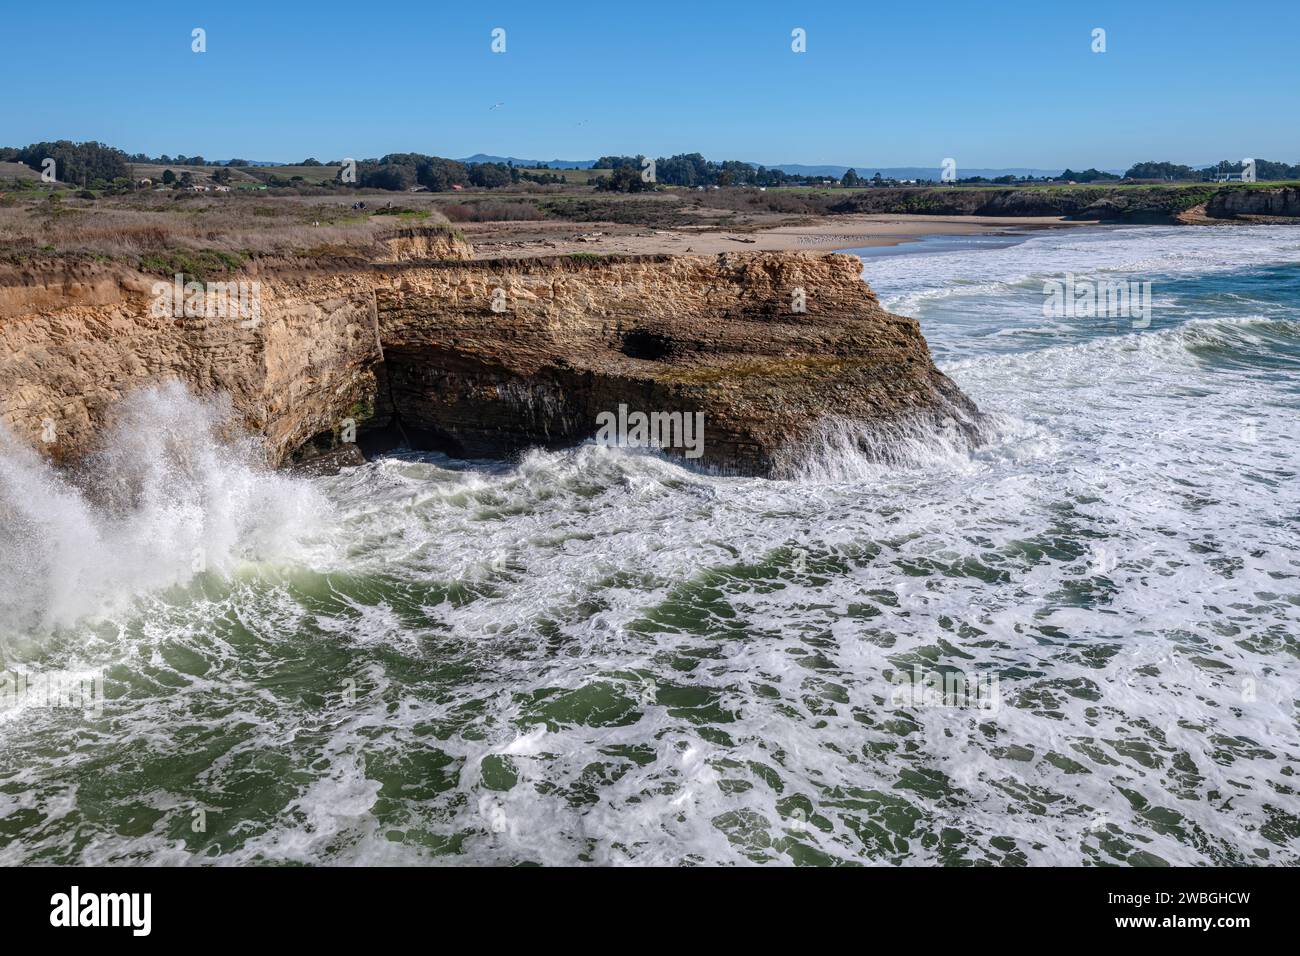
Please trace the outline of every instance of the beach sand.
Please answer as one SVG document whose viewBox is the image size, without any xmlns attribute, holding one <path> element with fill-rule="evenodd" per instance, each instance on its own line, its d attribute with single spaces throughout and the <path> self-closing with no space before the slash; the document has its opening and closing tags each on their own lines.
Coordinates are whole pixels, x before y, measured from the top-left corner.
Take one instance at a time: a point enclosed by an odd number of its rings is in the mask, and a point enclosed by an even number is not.
<svg viewBox="0 0 1300 956">
<path fill-rule="evenodd" d="M 463 228 L 475 248 L 476 258 L 528 257 L 580 253 L 631 254 L 687 254 L 710 255 L 731 251 L 818 251 L 895 245 L 935 235 L 1017 234 L 1032 230 L 1096 224 L 1054 217 L 937 216 L 860 214 L 823 217 L 810 224 L 784 225 L 750 231 L 701 228 L 654 229 L 605 223 L 537 222 L 465 224 Z"/>
</svg>

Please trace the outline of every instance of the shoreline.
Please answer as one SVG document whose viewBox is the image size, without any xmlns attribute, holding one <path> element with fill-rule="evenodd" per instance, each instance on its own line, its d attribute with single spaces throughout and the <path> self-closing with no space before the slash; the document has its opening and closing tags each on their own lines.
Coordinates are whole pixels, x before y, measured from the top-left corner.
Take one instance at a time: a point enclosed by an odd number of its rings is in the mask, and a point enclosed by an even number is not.
<svg viewBox="0 0 1300 956">
<path fill-rule="evenodd" d="M 1048 229 L 1095 226 L 1097 221 L 1068 220 L 1063 217 L 1019 217 L 854 214 L 819 218 L 812 223 L 781 225 L 750 231 L 711 228 L 691 229 L 651 229 L 607 223 L 538 222 L 518 223 L 484 223 L 462 228 L 473 246 L 476 259 L 523 258 L 581 253 L 632 255 L 714 255 L 730 251 L 779 252 L 803 251 L 822 252 L 903 245 L 936 236 L 1015 235 Z"/>
</svg>

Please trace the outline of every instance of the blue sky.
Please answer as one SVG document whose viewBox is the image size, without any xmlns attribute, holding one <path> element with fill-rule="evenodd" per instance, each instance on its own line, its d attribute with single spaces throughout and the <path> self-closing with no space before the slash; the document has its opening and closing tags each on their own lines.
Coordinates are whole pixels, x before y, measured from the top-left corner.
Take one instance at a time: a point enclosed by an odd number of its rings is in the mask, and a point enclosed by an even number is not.
<svg viewBox="0 0 1300 956">
<path fill-rule="evenodd" d="M 1122 167 L 1147 158 L 1201 163 L 1242 156 L 1300 162 L 1300 69 L 1294 43 L 1300 31 L 1300 3 L 955 3 L 603 2 L 442 4 L 437 2 L 317 3 L 81 2 L 7 4 L 0 37 L 0 146 L 60 138 L 102 140 L 130 151 L 285 161 L 377 156 L 394 150 L 459 157 L 479 152 L 534 158 L 586 159 L 609 153 L 665 155 L 686 151 L 766 163 L 844 163 L 868 166 L 936 165 L 950 155 L 963 167 Z M 207 30 L 207 53 L 191 53 L 191 29 Z M 791 52 L 791 29 L 807 30 L 807 53 Z M 491 53 L 491 30 L 506 30 L 506 53 Z M 1091 32 L 1106 29 L 1107 52 L 1091 52 Z"/>
</svg>

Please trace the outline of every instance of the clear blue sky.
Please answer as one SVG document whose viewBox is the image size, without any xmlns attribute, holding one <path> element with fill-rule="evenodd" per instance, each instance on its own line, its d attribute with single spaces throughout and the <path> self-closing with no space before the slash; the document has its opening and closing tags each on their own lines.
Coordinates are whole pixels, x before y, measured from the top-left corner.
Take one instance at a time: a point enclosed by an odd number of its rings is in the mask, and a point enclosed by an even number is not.
<svg viewBox="0 0 1300 956">
<path fill-rule="evenodd" d="M 664 155 L 686 151 L 766 163 L 843 163 L 867 166 L 935 165 L 950 155 L 963 167 L 1122 167 L 1147 158 L 1201 163 L 1242 156 L 1300 162 L 1300 2 L 1205 3 L 737 2 L 647 3 L 626 0 L 502 3 L 377 2 L 66 2 L 8 3 L 0 28 L 0 146 L 60 138 L 95 139 L 138 152 L 277 160 L 363 158 L 401 150 L 457 157 L 479 152 L 534 158 L 587 159 L 609 153 Z M 192 28 L 206 28 L 208 52 L 191 53 Z M 1090 52 L 1092 28 L 1107 30 L 1107 53 Z M 507 53 L 492 54 L 490 31 L 505 28 Z M 807 53 L 790 51 L 794 27 L 807 30 Z"/>
</svg>

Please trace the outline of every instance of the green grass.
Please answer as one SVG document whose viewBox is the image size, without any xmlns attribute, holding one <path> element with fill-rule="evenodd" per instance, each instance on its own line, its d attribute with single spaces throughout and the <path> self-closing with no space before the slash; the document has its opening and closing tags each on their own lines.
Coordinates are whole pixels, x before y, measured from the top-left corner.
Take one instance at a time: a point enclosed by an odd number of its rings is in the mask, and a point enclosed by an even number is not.
<svg viewBox="0 0 1300 956">
<path fill-rule="evenodd" d="M 610 175 L 612 171 L 608 169 L 547 169 L 523 167 L 517 167 L 521 173 L 526 172 L 532 174 L 551 174 L 562 177 L 571 185 L 585 185 L 597 177 Z"/>
<path fill-rule="evenodd" d="M 209 276 L 225 274 L 236 271 L 244 265 L 246 258 L 242 253 L 213 250 L 174 249 L 165 252 L 146 254 L 140 258 L 139 265 L 142 272 L 171 276 L 181 273 L 186 280 L 206 281 Z"/>
<path fill-rule="evenodd" d="M 781 186 L 767 187 L 767 192 L 801 195 L 844 195 L 874 191 L 870 188 L 835 188 L 824 186 L 810 186 L 798 185 L 796 186 Z M 894 188 L 930 188 L 928 187 L 890 187 Z"/>
<path fill-rule="evenodd" d="M 431 214 L 427 211 L 413 210 L 403 210 L 394 216 L 402 225 L 412 225 L 418 223 L 418 231 L 423 232 L 439 232 L 463 242 L 467 241 L 462 230 L 450 223 L 444 222 L 423 222 Z M 378 216 L 393 216 L 393 209 L 387 210 L 377 210 L 371 215 Z"/>
<path fill-rule="evenodd" d="M 306 185 L 318 185 L 336 179 L 341 168 L 337 166 L 275 166 L 271 167 L 234 167 L 239 171 L 255 179 L 265 182 L 275 175 L 283 180 L 291 180 L 298 175 Z"/>
<path fill-rule="evenodd" d="M 15 179 L 25 181 L 40 182 L 40 173 L 24 164 L 15 162 L 0 162 L 0 180 Z"/>
</svg>

